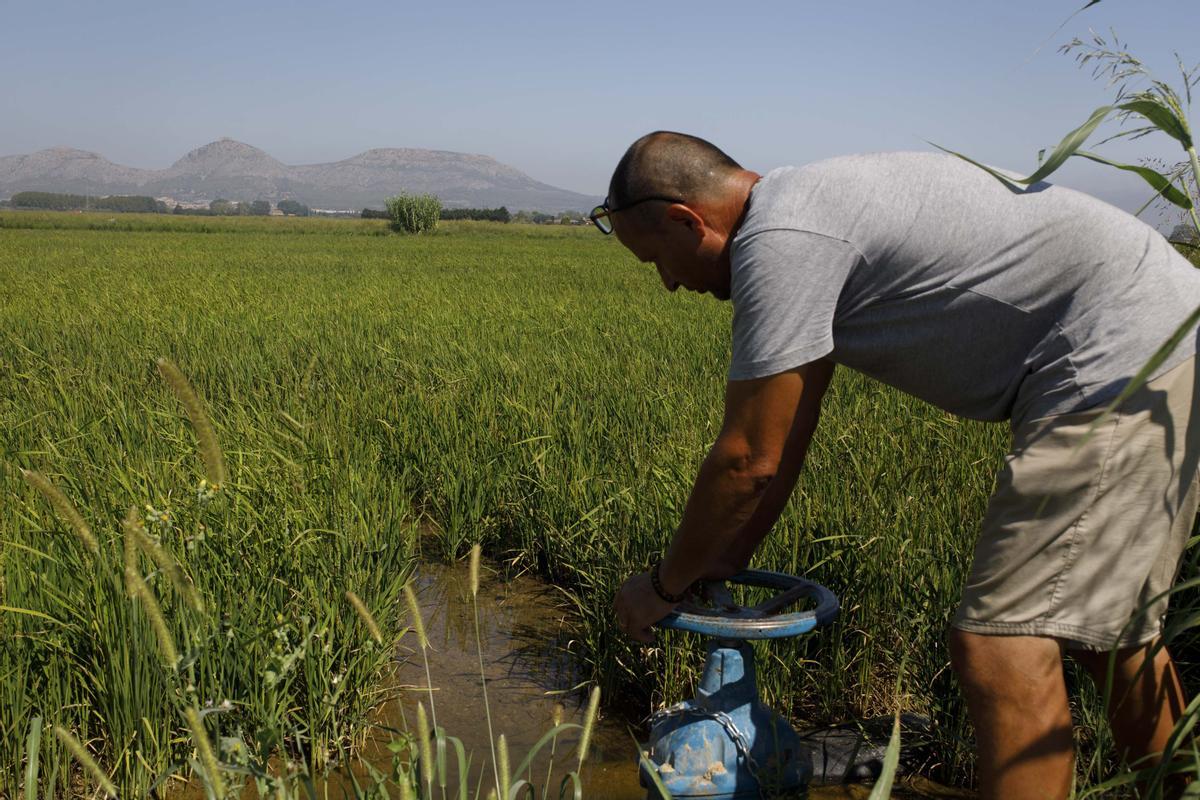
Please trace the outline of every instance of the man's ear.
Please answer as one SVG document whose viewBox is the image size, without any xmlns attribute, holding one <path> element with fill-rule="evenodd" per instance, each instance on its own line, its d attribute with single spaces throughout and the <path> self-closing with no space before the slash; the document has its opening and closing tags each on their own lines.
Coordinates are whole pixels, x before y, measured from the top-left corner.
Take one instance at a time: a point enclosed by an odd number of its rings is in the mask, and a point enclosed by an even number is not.
<svg viewBox="0 0 1200 800">
<path fill-rule="evenodd" d="M 669 222 L 683 225 L 701 237 L 706 227 L 704 219 L 694 210 L 688 206 L 680 203 L 675 203 L 668 206 L 666 210 L 666 217 Z"/>
</svg>

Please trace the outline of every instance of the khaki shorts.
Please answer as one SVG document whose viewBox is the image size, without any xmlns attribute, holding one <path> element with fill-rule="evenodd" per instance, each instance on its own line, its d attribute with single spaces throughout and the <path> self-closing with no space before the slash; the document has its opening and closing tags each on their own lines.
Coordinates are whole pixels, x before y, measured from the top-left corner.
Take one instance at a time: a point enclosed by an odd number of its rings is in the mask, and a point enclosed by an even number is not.
<svg viewBox="0 0 1200 800">
<path fill-rule="evenodd" d="M 1162 595 L 1172 586 L 1197 510 L 1197 465 L 1200 455 L 1200 391 L 1194 391 L 1194 359 L 1189 359 L 1143 387 L 1088 437 L 1089 428 L 1102 411 L 1091 410 L 1030 421 L 1017 428 L 989 504 L 953 628 L 981 634 L 1046 636 L 1064 640 L 1067 647 L 1101 650 L 1145 644 L 1159 635 L 1168 597 Z"/>
</svg>

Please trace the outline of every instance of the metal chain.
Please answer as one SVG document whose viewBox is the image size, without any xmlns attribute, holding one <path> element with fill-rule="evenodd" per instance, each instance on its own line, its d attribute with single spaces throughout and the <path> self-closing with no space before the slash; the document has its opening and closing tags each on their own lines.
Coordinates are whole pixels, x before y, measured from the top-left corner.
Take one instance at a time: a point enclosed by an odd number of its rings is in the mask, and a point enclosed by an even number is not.
<svg viewBox="0 0 1200 800">
<path fill-rule="evenodd" d="M 751 748 L 743 733 L 739 730 L 730 716 L 722 711 L 710 711 L 698 708 L 689 701 L 684 701 L 654 713 L 648 719 L 652 729 L 665 719 L 675 716 L 691 715 L 714 720 L 723 727 L 734 743 L 739 754 L 745 762 L 750 773 L 758 785 L 761 797 L 763 786 L 759 767 L 751 752 Z"/>
</svg>

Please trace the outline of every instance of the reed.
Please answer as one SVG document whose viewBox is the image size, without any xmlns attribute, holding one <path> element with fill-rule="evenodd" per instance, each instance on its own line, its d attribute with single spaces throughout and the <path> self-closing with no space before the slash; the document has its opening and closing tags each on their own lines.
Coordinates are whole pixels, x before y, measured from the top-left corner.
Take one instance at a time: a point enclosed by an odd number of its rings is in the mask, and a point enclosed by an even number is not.
<svg viewBox="0 0 1200 800">
<path fill-rule="evenodd" d="M 507 785 L 502 781 L 498 767 L 499 762 L 495 746 L 495 736 L 493 728 L 490 703 L 487 692 L 487 682 L 483 654 L 478 599 L 480 574 L 481 546 L 477 543 L 471 547 L 469 562 L 469 582 L 472 599 L 472 606 L 475 636 L 479 663 L 481 687 L 483 696 L 486 723 L 493 767 L 493 776 L 497 790 Z M 555 726 L 560 722 L 556 720 Z"/>
</svg>

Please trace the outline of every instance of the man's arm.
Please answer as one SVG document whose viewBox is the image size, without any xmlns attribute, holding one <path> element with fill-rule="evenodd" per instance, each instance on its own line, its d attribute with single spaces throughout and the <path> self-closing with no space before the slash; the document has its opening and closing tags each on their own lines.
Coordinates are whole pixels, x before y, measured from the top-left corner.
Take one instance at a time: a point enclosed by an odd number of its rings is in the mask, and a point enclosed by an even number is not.
<svg viewBox="0 0 1200 800">
<path fill-rule="evenodd" d="M 725 416 L 721 433 L 705 458 L 684 511 L 683 518 L 660 568 L 661 583 L 668 594 L 679 594 L 698 578 L 712 574 L 730 556 L 747 559 L 778 517 L 795 482 L 816 423 L 821 400 L 832 373 L 833 363 L 819 360 L 792 371 L 761 379 L 728 383 Z M 621 628 L 640 641 L 651 641 L 649 626 L 671 611 L 674 605 L 662 601 L 654 591 L 647 573 L 628 579 L 619 592 L 614 605 Z"/>
<path fill-rule="evenodd" d="M 777 471 L 757 505 L 754 512 L 725 552 L 710 563 L 702 578 L 713 579 L 725 579 L 746 568 L 755 550 L 777 521 L 788 501 L 799 477 L 812 437 L 818 425 L 821 404 L 834 372 L 835 363 L 825 360 L 809 364 L 804 375 L 801 396 Z"/>
</svg>

